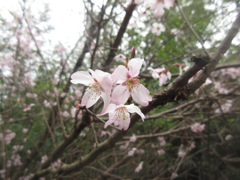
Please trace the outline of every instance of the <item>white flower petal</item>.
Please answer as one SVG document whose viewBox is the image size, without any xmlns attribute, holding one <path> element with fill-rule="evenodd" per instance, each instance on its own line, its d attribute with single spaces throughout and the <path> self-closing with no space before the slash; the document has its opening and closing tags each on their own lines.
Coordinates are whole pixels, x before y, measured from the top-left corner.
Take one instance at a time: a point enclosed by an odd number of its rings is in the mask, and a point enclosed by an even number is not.
<svg viewBox="0 0 240 180">
<path fill-rule="evenodd" d="M 127 86 L 119 85 L 117 85 L 114 89 L 112 93 L 112 102 L 118 105 L 123 104 L 125 104 L 130 96 L 130 94 L 129 90 Z"/>
<path fill-rule="evenodd" d="M 136 86 L 132 89 L 131 95 L 134 101 L 139 104 L 143 106 L 147 106 L 149 103 L 149 101 L 152 101 L 152 96 L 151 98 L 149 90 L 146 87 L 141 84 L 140 84 Z"/>
<path fill-rule="evenodd" d="M 100 95 L 97 94 L 95 90 L 94 92 L 94 89 L 87 89 L 84 95 L 83 95 L 81 104 L 84 106 L 86 106 L 86 108 L 88 108 L 92 106 L 99 100 L 100 96 Z"/>
<path fill-rule="evenodd" d="M 71 75 L 71 80 L 72 78 L 71 82 L 74 84 L 79 84 L 77 83 L 83 84 L 87 86 L 90 84 L 94 83 L 94 81 L 91 75 L 86 71 L 78 71 L 76 72 Z"/>
<path fill-rule="evenodd" d="M 135 77 L 139 75 L 140 71 L 141 68 L 143 63 L 144 59 L 136 58 L 131 59 L 128 63 L 129 74 L 131 77 Z"/>
<path fill-rule="evenodd" d="M 100 116 L 101 116 L 107 113 L 113 113 L 116 109 L 117 105 L 113 104 L 109 104 L 106 108 L 105 110 L 105 106 L 103 109 L 101 113 L 97 115 Z"/>
<path fill-rule="evenodd" d="M 126 67 L 121 65 L 119 65 L 114 71 L 112 74 L 112 78 L 115 83 L 122 83 L 126 81 L 127 79 L 127 75 L 128 71 Z"/>
<path fill-rule="evenodd" d="M 139 107 L 134 105 L 135 104 L 130 104 L 132 105 L 128 105 L 124 106 L 126 107 L 128 112 L 133 113 L 137 113 L 142 119 L 143 121 L 145 117 L 144 115 L 141 111 Z"/>
</svg>

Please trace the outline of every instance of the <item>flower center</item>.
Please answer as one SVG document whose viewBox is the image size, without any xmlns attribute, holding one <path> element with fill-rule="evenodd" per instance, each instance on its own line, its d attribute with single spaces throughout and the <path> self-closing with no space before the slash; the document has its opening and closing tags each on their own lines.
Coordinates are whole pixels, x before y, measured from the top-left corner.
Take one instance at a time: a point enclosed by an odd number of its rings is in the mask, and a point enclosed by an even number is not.
<svg viewBox="0 0 240 180">
<path fill-rule="evenodd" d="M 127 113 L 126 115 L 127 112 L 126 107 L 120 107 L 115 110 L 116 112 L 115 117 L 116 115 L 117 119 L 122 118 L 124 120 L 128 119 L 127 118 Z"/>
<path fill-rule="evenodd" d="M 136 78 L 138 77 L 132 77 L 130 78 L 123 83 L 123 85 L 126 85 L 130 91 L 135 87 L 140 84 L 138 79 Z"/>
<path fill-rule="evenodd" d="M 102 88 L 100 84 L 98 83 L 100 82 L 95 81 L 95 83 L 91 84 L 88 88 L 87 90 L 90 91 L 91 95 L 92 93 L 92 98 L 94 99 L 100 96 L 101 94 Z"/>
</svg>

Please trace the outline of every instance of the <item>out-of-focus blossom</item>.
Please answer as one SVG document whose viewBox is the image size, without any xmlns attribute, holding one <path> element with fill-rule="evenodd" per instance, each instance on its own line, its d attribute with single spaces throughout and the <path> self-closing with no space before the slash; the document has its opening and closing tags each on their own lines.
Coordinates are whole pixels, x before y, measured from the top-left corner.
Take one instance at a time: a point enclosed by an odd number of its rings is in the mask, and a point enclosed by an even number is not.
<svg viewBox="0 0 240 180">
<path fill-rule="evenodd" d="M 15 138 L 16 134 L 17 133 L 15 133 L 10 130 L 6 130 L 5 133 L 4 139 L 6 144 L 10 144 L 13 138 Z"/>
<path fill-rule="evenodd" d="M 158 36 L 163 32 L 165 31 L 165 28 L 163 24 L 159 23 L 155 23 L 157 22 L 153 23 L 152 30 L 151 28 L 152 33 Z"/>
<path fill-rule="evenodd" d="M 23 110 L 25 112 L 30 111 L 33 106 L 35 106 L 35 104 L 31 103 L 31 104 L 26 106 Z"/>
<path fill-rule="evenodd" d="M 152 71 L 152 77 L 155 79 L 159 79 L 159 86 L 164 86 L 162 85 L 166 84 L 167 80 L 170 80 L 171 78 L 171 73 L 167 70 L 164 68 L 160 68 L 154 69 L 150 67 L 147 67 L 149 68 L 147 69 Z"/>
<path fill-rule="evenodd" d="M 41 162 L 42 164 L 47 161 L 48 158 L 47 155 L 45 155 L 41 157 Z"/>
<path fill-rule="evenodd" d="M 160 142 L 160 146 L 164 146 L 166 143 L 165 138 L 163 137 L 158 137 L 158 139 Z"/>
<path fill-rule="evenodd" d="M 226 103 L 222 104 L 221 107 L 215 110 L 215 113 L 225 113 L 229 112 L 231 107 L 232 107 L 233 101 L 231 100 L 227 100 Z"/>
<path fill-rule="evenodd" d="M 230 134 L 228 134 L 225 138 L 226 141 L 230 141 L 228 140 L 232 139 L 232 135 Z"/>
<path fill-rule="evenodd" d="M 70 117 L 70 115 L 67 111 L 63 111 L 65 112 L 62 112 L 62 116 L 68 118 L 66 117 Z"/>
<path fill-rule="evenodd" d="M 154 16 L 159 18 L 163 16 L 164 14 L 164 8 L 169 9 L 171 8 L 169 7 L 172 7 L 174 3 L 174 0 L 145 0 L 145 5 L 146 7 L 150 7 L 152 11 L 153 10 L 154 12 Z"/>
<path fill-rule="evenodd" d="M 101 138 L 102 136 L 106 136 L 112 134 L 108 131 L 106 131 L 102 130 L 101 132 L 101 136 L 100 134 Z"/>
<path fill-rule="evenodd" d="M 139 173 L 142 169 L 143 165 L 143 161 L 141 161 L 134 171 L 135 173 Z"/>
<path fill-rule="evenodd" d="M 176 35 L 180 33 L 180 30 L 175 28 L 173 29 L 171 29 L 171 34 Z"/>
<path fill-rule="evenodd" d="M 158 153 L 156 154 L 161 155 L 165 154 L 165 150 L 161 149 L 156 152 Z"/>
<path fill-rule="evenodd" d="M 130 143 L 128 140 L 125 144 L 120 146 L 120 149 L 124 149 L 123 150 L 127 149 Z"/>
<path fill-rule="evenodd" d="M 114 57 L 114 58 L 117 62 L 121 62 L 125 63 L 126 61 L 126 56 L 122 54 L 119 54 Z"/>
<path fill-rule="evenodd" d="M 191 130 L 196 133 L 200 133 L 201 132 L 205 129 L 205 124 L 195 123 L 192 125 L 191 126 Z"/>
<path fill-rule="evenodd" d="M 173 174 L 172 172 L 171 179 L 174 179 L 178 177 L 178 174 L 174 172 Z"/>
<path fill-rule="evenodd" d="M 130 137 L 129 141 L 132 142 L 136 142 L 137 138 L 135 134 L 134 134 Z"/>
<path fill-rule="evenodd" d="M 23 149 L 23 146 L 21 145 L 15 145 L 12 147 L 12 151 L 14 154 L 19 151 Z"/>
<path fill-rule="evenodd" d="M 51 166 L 53 168 L 59 168 L 60 167 L 62 162 L 61 161 L 59 158 L 58 160 L 52 163 Z"/>
<path fill-rule="evenodd" d="M 128 156 L 133 156 L 135 153 L 137 149 L 138 148 L 133 148 L 129 151 L 128 152 Z"/>
<path fill-rule="evenodd" d="M 223 87 L 222 86 L 220 82 L 215 82 L 214 84 L 214 88 L 219 92 L 217 93 L 224 94 L 229 94 L 230 92 L 230 90 Z"/>
</svg>

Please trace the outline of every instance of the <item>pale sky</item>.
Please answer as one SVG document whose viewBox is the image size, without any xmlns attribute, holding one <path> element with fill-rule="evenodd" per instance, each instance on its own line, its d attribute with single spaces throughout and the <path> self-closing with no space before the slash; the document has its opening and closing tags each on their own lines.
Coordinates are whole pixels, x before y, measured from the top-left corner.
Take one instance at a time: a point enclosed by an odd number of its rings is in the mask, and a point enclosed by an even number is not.
<svg viewBox="0 0 240 180">
<path fill-rule="evenodd" d="M 53 43 L 57 43 L 60 42 L 64 44 L 66 46 L 71 45 L 69 46 L 73 46 L 79 37 L 80 33 L 80 32 L 84 30 L 83 21 L 84 15 L 83 17 L 84 8 L 83 4 L 81 0 L 35 0 L 31 7 L 32 12 L 36 12 L 37 14 L 40 9 L 43 9 L 44 3 L 50 4 L 49 5 L 51 11 L 49 12 L 50 18 L 49 24 L 50 24 L 55 28 L 49 36 L 49 37 Z M 21 0 L 0 0 L 0 10 L 3 17 L 6 18 L 10 15 L 9 14 L 8 10 L 14 11 L 15 10 L 20 10 L 19 2 L 23 3 L 22 2 Z M 32 2 L 32 0 L 29 1 Z"/>
</svg>

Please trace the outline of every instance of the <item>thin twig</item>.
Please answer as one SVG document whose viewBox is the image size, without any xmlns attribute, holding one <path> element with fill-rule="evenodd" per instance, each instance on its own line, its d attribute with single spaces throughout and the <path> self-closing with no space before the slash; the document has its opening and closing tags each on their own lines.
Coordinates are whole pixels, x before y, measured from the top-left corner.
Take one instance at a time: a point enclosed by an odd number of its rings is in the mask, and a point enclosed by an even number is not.
<svg viewBox="0 0 240 180">
<path fill-rule="evenodd" d="M 187 24 L 189 28 L 192 32 L 199 42 L 201 44 L 202 48 L 208 57 L 210 57 L 210 54 L 209 53 L 205 48 L 203 44 L 203 42 L 196 32 L 195 31 L 189 22 L 184 13 L 181 7 L 180 6 L 178 1 L 176 1 L 176 3 L 179 9 L 182 16 Z"/>
</svg>

